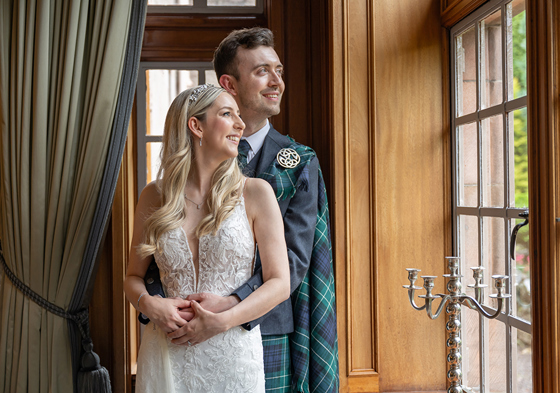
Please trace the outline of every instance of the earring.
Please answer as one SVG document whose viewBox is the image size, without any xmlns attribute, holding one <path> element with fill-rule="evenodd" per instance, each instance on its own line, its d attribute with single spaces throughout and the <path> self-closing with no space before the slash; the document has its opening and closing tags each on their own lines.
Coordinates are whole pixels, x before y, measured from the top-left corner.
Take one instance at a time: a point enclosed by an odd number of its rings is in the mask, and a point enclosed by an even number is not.
<svg viewBox="0 0 560 393">
<path fill-rule="evenodd" d="M 199 141 L 199 145 L 201 148 L 202 144 L 202 136 Z"/>
</svg>

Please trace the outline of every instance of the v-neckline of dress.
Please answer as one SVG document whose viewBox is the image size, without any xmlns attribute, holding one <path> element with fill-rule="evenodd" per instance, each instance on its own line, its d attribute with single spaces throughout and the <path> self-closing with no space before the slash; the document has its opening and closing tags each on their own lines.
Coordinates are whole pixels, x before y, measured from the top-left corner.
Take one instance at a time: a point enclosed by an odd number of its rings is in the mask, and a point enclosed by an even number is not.
<svg viewBox="0 0 560 393">
<path fill-rule="evenodd" d="M 198 255 L 199 269 L 197 275 L 196 269 L 194 265 L 194 256 L 192 252 L 186 232 L 182 226 L 180 226 L 181 231 L 183 234 L 185 239 L 187 250 L 190 255 L 190 260 L 191 268 L 193 273 L 194 281 L 194 287 L 195 293 L 199 293 L 199 279 L 201 268 L 201 261 L 200 244 L 203 238 L 204 238 L 208 235 L 204 235 L 199 239 L 198 250 Z"/>
</svg>

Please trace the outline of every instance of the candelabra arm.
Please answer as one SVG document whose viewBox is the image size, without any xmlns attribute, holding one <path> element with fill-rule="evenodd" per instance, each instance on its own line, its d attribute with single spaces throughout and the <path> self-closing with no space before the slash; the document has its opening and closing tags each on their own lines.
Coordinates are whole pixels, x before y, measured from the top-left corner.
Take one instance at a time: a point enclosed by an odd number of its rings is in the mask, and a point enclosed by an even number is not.
<svg viewBox="0 0 560 393">
<path fill-rule="evenodd" d="M 473 298 L 463 293 L 462 295 L 461 293 L 462 299 L 461 297 L 460 301 L 466 303 L 466 306 L 473 310 L 477 310 L 476 304 L 477 302 L 480 303 L 477 299 L 473 299 Z"/>
<path fill-rule="evenodd" d="M 428 316 L 433 320 L 437 318 L 441 313 L 445 306 L 446 302 L 452 297 L 449 295 L 439 294 L 435 295 L 438 296 L 442 298 L 442 299 L 435 314 L 432 313 L 432 300 L 434 299 L 426 299 L 426 308 Z"/>
<path fill-rule="evenodd" d="M 484 309 L 481 304 L 478 303 L 475 299 L 470 296 L 466 295 L 462 295 L 460 298 L 461 303 L 462 302 L 466 302 L 472 306 L 474 305 L 475 306 L 470 308 L 474 309 L 476 308 L 484 317 L 485 317 L 489 319 L 494 319 L 499 316 L 502 310 L 503 306 L 503 302 L 504 298 L 498 298 L 498 307 L 495 313 L 493 314 L 487 313 Z"/>
<path fill-rule="evenodd" d="M 424 310 L 426 307 L 426 305 L 422 306 L 418 306 L 415 304 L 414 297 L 414 293 L 415 289 L 411 288 L 408 289 L 409 300 L 412 307 L 416 310 L 421 311 L 419 310 Z"/>
</svg>

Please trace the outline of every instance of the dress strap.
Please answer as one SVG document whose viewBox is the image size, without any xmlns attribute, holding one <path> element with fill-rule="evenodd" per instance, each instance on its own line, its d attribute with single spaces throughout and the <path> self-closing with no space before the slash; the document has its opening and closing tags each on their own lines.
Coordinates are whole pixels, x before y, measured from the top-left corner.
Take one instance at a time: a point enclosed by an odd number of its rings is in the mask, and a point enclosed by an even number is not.
<svg viewBox="0 0 560 393">
<path fill-rule="evenodd" d="M 241 195 L 244 199 L 244 194 L 246 183 L 246 181 L 249 179 L 246 177 L 244 177 L 243 182 L 242 190 Z"/>
</svg>

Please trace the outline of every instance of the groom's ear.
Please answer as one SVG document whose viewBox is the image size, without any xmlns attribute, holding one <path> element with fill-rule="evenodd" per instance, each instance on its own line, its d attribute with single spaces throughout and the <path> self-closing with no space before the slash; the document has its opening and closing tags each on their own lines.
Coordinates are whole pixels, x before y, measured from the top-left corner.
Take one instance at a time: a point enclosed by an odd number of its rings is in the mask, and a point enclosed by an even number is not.
<svg viewBox="0 0 560 393">
<path fill-rule="evenodd" d="M 232 76 L 227 74 L 223 74 L 219 79 L 219 82 L 221 86 L 233 96 L 237 96 L 237 82 L 236 78 Z"/>
</svg>

